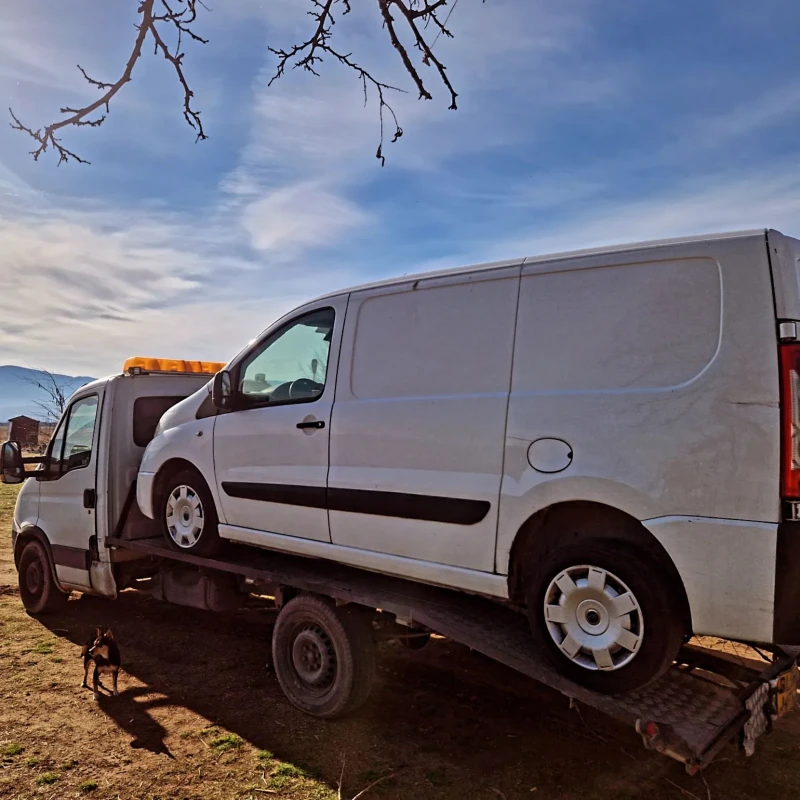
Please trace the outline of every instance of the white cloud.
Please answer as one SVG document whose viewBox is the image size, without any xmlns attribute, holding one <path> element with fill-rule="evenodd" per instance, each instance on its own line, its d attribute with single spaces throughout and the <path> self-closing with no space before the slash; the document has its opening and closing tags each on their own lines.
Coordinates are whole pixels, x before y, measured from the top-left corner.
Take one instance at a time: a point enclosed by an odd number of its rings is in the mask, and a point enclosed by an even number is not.
<svg viewBox="0 0 800 800">
<path fill-rule="evenodd" d="M 354 204 L 334 194 L 318 183 L 308 182 L 279 188 L 248 204 L 243 211 L 243 226 L 250 235 L 253 247 L 258 250 L 278 255 L 284 259 L 291 259 L 306 250 L 333 244 L 345 234 L 366 222 L 369 217 Z"/>
<path fill-rule="evenodd" d="M 680 125 L 677 142 L 668 146 L 661 155 L 680 155 L 690 151 L 695 151 L 717 147 L 730 140 L 746 137 L 800 114 L 800 82 L 792 81 L 779 86 L 765 87 L 759 96 L 749 98 L 729 109 L 718 113 L 710 113 L 706 111 L 696 118 Z"/>
<path fill-rule="evenodd" d="M 768 172 L 757 171 L 747 175 L 719 175 L 693 179 L 671 193 L 614 202 L 597 203 L 596 210 L 583 213 L 541 232 L 515 239 L 504 246 L 505 256 L 543 254 L 589 247 L 621 244 L 687 235 L 695 235 L 767 227 L 779 229 L 788 235 L 800 236 L 800 177 L 787 166 L 786 170 L 773 169 Z"/>
<path fill-rule="evenodd" d="M 93 202 L 74 197 L 86 173 L 29 165 L 26 141 L 0 165 L 0 250 L 3 260 L 4 315 L 0 320 L 0 360 L 89 374 L 115 370 L 126 356 L 137 354 L 226 360 L 278 315 L 313 296 L 362 280 L 358 264 L 371 261 L 371 270 L 416 271 L 423 268 L 678 234 L 769 224 L 797 233 L 800 181 L 763 169 L 750 175 L 718 175 L 686 185 L 670 195 L 629 191 L 627 200 L 608 200 L 609 185 L 630 183 L 647 158 L 600 162 L 602 152 L 580 171 L 565 159 L 551 164 L 536 148 L 548 121 L 568 111 L 602 113 L 628 98 L 636 80 L 610 57 L 592 59 L 593 18 L 603 10 L 594 0 L 494 0 L 490 3 L 460 3 L 450 22 L 456 39 L 441 38 L 436 46 L 459 93 L 460 111 L 448 112 L 446 92 L 431 69 L 422 68 L 434 101 L 417 101 L 415 93 L 391 96 L 406 134 L 396 145 L 386 145 L 386 170 L 373 157 L 379 136 L 375 97 L 365 109 L 360 85 L 353 73 L 326 59 L 320 79 L 294 70 L 268 88 L 275 62 L 263 47 L 261 70 L 242 76 L 238 89 L 252 81 L 250 97 L 226 117 L 222 87 L 203 97 L 212 138 L 223 127 L 230 150 L 205 149 L 168 167 L 179 182 L 182 169 L 218 169 L 218 190 L 172 211 L 140 199 L 103 201 L 109 173 L 96 166 Z M 17 3 L 13 22 L 0 30 L 0 87 L 19 74 L 56 90 L 87 91 L 73 65 L 86 45 L 80 26 L 65 12 L 63 32 L 51 20 L 42 26 Z M 146 156 L 186 145 L 161 123 L 167 114 L 181 119 L 168 91 L 177 90 L 166 65 L 150 57 L 120 100 L 136 125 L 126 133 Z M 245 20 L 278 47 L 302 39 L 312 23 L 301 0 L 237 0 L 205 18 L 212 42 L 199 52 L 212 54 L 215 43 L 236 48 L 235 29 Z M 793 114 L 800 101 L 797 86 L 791 85 L 692 127 L 671 155 L 760 129 Z M 381 79 L 412 88 L 370 2 L 336 27 L 341 50 L 350 50 Z M 427 265 L 386 261 L 397 226 L 413 218 L 427 221 L 434 259 Z M 489 154 L 502 157 L 525 145 L 532 169 L 476 180 L 472 171 L 493 169 Z M 97 62 L 117 69 L 120 41 L 130 41 L 129 17 L 114 14 L 121 26 L 95 53 Z M 483 204 L 498 222 L 472 228 L 459 219 L 458 202 Z M 25 90 L 31 120 L 48 118 L 52 96 Z M 71 144 L 84 154 L 82 143 L 121 135 L 117 128 L 70 132 Z M 24 182 L 30 176 L 63 194 L 46 196 Z M 121 172 L 140 167 L 119 162 L 108 165 Z M 674 120 L 676 135 L 686 130 L 685 120 Z"/>
<path fill-rule="evenodd" d="M 38 213 L 10 215 L 7 205 L 0 217 L 0 250 L 5 264 L 14 265 L 3 273 L 3 315 L 0 319 L 0 361 L 93 375 L 118 369 L 125 357 L 133 354 L 226 360 L 256 333 L 291 307 L 315 295 L 333 289 L 346 277 L 339 272 L 324 273 L 312 264 L 288 271 L 237 254 L 237 242 L 226 224 L 199 219 L 193 221 L 141 210 L 76 206 L 73 210 L 50 205 Z"/>
</svg>

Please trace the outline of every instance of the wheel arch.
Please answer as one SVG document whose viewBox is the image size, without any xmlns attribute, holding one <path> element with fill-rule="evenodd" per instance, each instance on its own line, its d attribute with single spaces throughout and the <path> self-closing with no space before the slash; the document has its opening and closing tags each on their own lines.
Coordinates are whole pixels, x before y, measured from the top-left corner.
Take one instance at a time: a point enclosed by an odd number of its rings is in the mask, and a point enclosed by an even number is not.
<svg viewBox="0 0 800 800">
<path fill-rule="evenodd" d="M 38 541 L 44 548 L 53 580 L 57 588 L 61 591 L 66 593 L 70 590 L 65 589 L 60 583 L 55 567 L 51 544 L 47 536 L 43 530 L 37 526 L 26 526 L 19 531 L 14 542 L 13 553 L 13 557 L 15 568 L 19 571 L 19 564 L 22 553 L 26 545 L 32 541 Z"/>
<path fill-rule="evenodd" d="M 167 483 L 171 478 L 182 471 L 189 470 L 196 473 L 206 484 L 214 498 L 214 494 L 208 481 L 197 466 L 188 460 L 179 457 L 175 457 L 164 462 L 159 468 L 153 483 L 153 493 L 152 500 L 154 510 L 159 509 L 164 498 L 163 494 Z"/>
<path fill-rule="evenodd" d="M 686 590 L 677 568 L 665 548 L 640 521 L 620 509 L 593 501 L 567 501 L 554 504 L 539 510 L 530 516 L 520 528 L 511 547 L 508 569 L 508 594 L 513 603 L 524 604 L 526 582 L 534 566 L 542 561 L 554 548 L 567 543 L 574 544 L 586 539 L 595 538 L 613 539 L 633 545 L 654 559 L 664 571 L 680 607 L 679 611 L 688 633 L 692 630 L 691 611 Z"/>
</svg>

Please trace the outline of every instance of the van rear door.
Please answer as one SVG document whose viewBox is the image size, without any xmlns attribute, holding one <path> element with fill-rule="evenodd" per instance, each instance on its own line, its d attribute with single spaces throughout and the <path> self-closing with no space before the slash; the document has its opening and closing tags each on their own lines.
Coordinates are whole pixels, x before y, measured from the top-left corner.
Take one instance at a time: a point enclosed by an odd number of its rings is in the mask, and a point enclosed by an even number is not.
<svg viewBox="0 0 800 800">
<path fill-rule="evenodd" d="M 789 320 L 800 321 L 800 240 L 786 236 L 775 230 L 768 230 L 767 235 L 767 242 L 772 272 L 775 297 L 776 316 L 778 320 Z"/>
</svg>

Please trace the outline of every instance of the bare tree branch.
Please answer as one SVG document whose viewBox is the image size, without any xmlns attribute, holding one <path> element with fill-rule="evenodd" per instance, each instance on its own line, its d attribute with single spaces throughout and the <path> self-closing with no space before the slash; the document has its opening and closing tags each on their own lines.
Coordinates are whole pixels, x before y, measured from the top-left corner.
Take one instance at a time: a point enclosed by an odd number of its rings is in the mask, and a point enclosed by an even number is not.
<svg viewBox="0 0 800 800">
<path fill-rule="evenodd" d="M 48 420 L 57 421 L 61 416 L 74 389 L 71 381 L 60 380 L 52 373 L 46 370 L 36 370 L 35 375 L 18 375 L 20 379 L 44 392 L 46 399 L 33 401 L 38 408 L 45 413 Z"/>
<path fill-rule="evenodd" d="M 350 0 L 310 0 L 312 8 L 307 13 L 316 23 L 308 39 L 287 49 L 268 48 L 278 57 L 278 65 L 269 85 L 284 75 L 288 65 L 319 75 L 318 68 L 326 55 L 354 71 L 363 84 L 366 105 L 368 98 L 368 85 L 377 90 L 380 122 L 380 137 L 376 156 L 384 165 L 384 109 L 391 114 L 395 128 L 392 142 L 397 141 L 403 133 L 393 109 L 385 99 L 385 90 L 402 91 L 379 80 L 353 59 L 351 53 L 344 54 L 334 49 L 330 43 L 336 21 L 333 10 L 339 5 L 342 18 L 351 12 Z M 397 26 L 398 19 L 404 20 L 411 35 L 414 47 L 421 53 L 421 63 L 426 66 L 434 65 L 441 81 L 450 93 L 450 109 L 457 110 L 457 94 L 446 73 L 444 65 L 433 53 L 433 46 L 441 35 L 452 38 L 447 22 L 458 0 L 454 0 L 446 19 L 442 21 L 438 15 L 452 0 L 377 0 L 383 23 L 391 44 L 399 56 L 405 70 L 414 82 L 420 99 L 432 100 L 433 96 L 426 86 L 422 75 L 412 59 Z M 430 25 L 437 33 L 430 44 L 424 34 Z M 399 12 L 398 18 L 393 13 L 393 8 Z"/>
<path fill-rule="evenodd" d="M 63 145 L 57 133 L 68 126 L 100 127 L 110 111 L 109 103 L 131 79 L 133 71 L 141 56 L 144 43 L 150 37 L 155 55 L 161 54 L 171 65 L 183 92 L 183 117 L 196 134 L 196 142 L 208 138 L 202 124 L 200 113 L 193 105 L 194 94 L 184 73 L 184 52 L 182 48 L 184 35 L 198 44 L 208 43 L 192 27 L 197 20 L 198 6 L 207 9 L 201 0 L 138 0 L 139 23 L 134 26 L 137 32 L 130 55 L 121 76 L 114 83 L 93 79 L 81 65 L 77 67 L 88 84 L 104 92 L 97 100 L 82 108 L 64 107 L 59 110 L 64 118 L 38 129 L 24 125 L 10 108 L 11 127 L 30 136 L 37 145 L 31 153 L 35 161 L 51 147 L 58 155 L 58 164 L 67 162 L 90 163 Z M 389 41 L 415 86 L 420 99 L 433 100 L 420 67 L 434 67 L 435 74 L 450 96 L 450 109 L 456 110 L 458 95 L 447 74 L 445 66 L 434 53 L 434 47 L 440 37 L 454 37 L 448 26 L 449 20 L 459 0 L 376 0 Z M 362 85 L 366 106 L 371 88 L 377 96 L 380 128 L 380 134 L 376 157 L 384 164 L 385 113 L 389 115 L 394 128 L 391 141 L 395 142 L 404 134 L 394 110 L 386 98 L 389 91 L 405 91 L 380 80 L 350 54 L 334 48 L 331 42 L 337 22 L 351 13 L 351 0 L 306 0 L 311 4 L 308 14 L 314 22 L 309 38 L 288 48 L 268 48 L 278 59 L 276 70 L 268 85 L 284 76 L 288 66 L 294 69 L 300 68 L 316 76 L 326 57 L 353 71 Z M 165 31 L 171 31 L 178 41 L 173 49 L 167 42 Z M 415 49 L 419 54 L 418 63 L 411 57 Z"/>
<path fill-rule="evenodd" d="M 199 111 L 194 110 L 191 103 L 193 94 L 183 73 L 182 35 L 187 34 L 192 40 L 204 44 L 208 42 L 192 31 L 189 26 L 196 21 L 198 0 L 172 0 L 182 7 L 175 11 L 166 0 L 158 0 L 160 13 L 155 13 L 156 0 L 140 0 L 138 11 L 141 20 L 136 26 L 137 34 L 123 73 L 114 83 L 99 81 L 89 76 L 84 68 L 78 65 L 78 69 L 89 84 L 104 91 L 103 95 L 91 104 L 81 108 L 63 107 L 59 112 L 69 116 L 37 130 L 23 124 L 10 108 L 11 127 L 29 135 L 38 145 L 31 153 L 35 161 L 51 147 L 58 155 L 58 164 L 72 161 L 85 164 L 90 163 L 65 147 L 55 133 L 69 126 L 100 127 L 107 117 L 110 101 L 131 79 L 133 71 L 142 53 L 143 45 L 149 34 L 153 40 L 155 53 L 160 53 L 171 63 L 184 92 L 183 115 L 187 122 L 197 133 L 196 140 L 208 139 L 201 122 Z M 158 27 L 165 24 L 176 28 L 178 37 L 175 51 L 171 52 Z M 89 118 L 102 107 L 106 112 L 99 117 Z"/>
</svg>

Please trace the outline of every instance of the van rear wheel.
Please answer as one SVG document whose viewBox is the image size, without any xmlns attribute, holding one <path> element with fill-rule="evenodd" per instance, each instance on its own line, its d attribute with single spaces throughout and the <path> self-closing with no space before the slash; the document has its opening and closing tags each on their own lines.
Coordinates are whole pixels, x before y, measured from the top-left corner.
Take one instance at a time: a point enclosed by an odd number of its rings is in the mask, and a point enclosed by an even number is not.
<svg viewBox="0 0 800 800">
<path fill-rule="evenodd" d="M 43 544 L 33 539 L 25 545 L 20 558 L 18 570 L 18 578 L 20 594 L 24 608 L 32 615 L 54 613 L 64 609 L 70 595 L 61 591 L 56 584 L 49 558 Z"/>
<path fill-rule="evenodd" d="M 219 537 L 218 524 L 218 517 L 212 495 L 205 481 L 199 473 L 191 469 L 185 469 L 167 479 L 160 494 L 160 516 L 164 538 L 172 550 L 203 556 L 213 556 L 220 552 L 225 542 Z"/>
<path fill-rule="evenodd" d="M 653 682 L 667 670 L 677 655 L 685 634 L 677 603 L 664 572 L 651 556 L 623 542 L 597 539 L 553 550 L 538 569 L 527 591 L 528 614 L 535 640 L 564 675 L 588 688 L 611 694 L 635 690 Z"/>
</svg>

